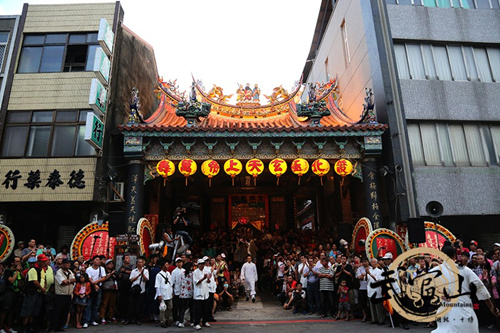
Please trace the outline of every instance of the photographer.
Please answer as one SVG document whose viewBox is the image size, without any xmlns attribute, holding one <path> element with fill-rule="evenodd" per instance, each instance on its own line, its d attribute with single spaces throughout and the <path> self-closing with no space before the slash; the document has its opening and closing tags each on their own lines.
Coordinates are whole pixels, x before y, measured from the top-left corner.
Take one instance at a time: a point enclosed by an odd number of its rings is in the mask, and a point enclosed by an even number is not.
<svg viewBox="0 0 500 333">
<path fill-rule="evenodd" d="M 186 212 L 186 208 L 184 207 L 178 207 L 175 212 L 174 214 L 173 221 L 173 225 L 174 231 L 176 236 L 182 236 L 184 240 L 185 244 L 187 244 L 189 248 L 190 247 L 193 241 L 188 232 L 188 228 L 189 224 L 185 217 Z"/>
<path fill-rule="evenodd" d="M 106 324 L 106 321 L 116 321 L 115 316 L 115 308 L 117 296 L 118 286 L 118 275 L 114 267 L 114 263 L 112 259 L 108 259 L 105 264 L 105 272 L 106 274 L 105 279 L 102 284 L 102 297 L 100 310 L 101 324 Z"/>
<path fill-rule="evenodd" d="M 307 314 L 307 308 L 306 293 L 307 292 L 302 289 L 302 285 L 299 281 L 295 287 L 289 300 L 284 306 L 285 310 L 291 307 L 293 307 L 293 314 L 299 313 L 306 314 Z"/>
</svg>

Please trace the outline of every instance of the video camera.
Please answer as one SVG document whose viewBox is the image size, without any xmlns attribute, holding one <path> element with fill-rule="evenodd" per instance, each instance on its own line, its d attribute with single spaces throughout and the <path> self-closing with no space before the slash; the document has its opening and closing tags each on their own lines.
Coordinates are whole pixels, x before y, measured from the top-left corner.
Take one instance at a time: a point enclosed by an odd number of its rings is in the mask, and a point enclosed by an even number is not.
<svg viewBox="0 0 500 333">
<path fill-rule="evenodd" d="M 159 243 L 154 243 L 149 245 L 149 249 L 153 251 L 159 250 L 159 249 L 163 248 L 165 244 L 164 241 L 160 241 Z"/>
</svg>

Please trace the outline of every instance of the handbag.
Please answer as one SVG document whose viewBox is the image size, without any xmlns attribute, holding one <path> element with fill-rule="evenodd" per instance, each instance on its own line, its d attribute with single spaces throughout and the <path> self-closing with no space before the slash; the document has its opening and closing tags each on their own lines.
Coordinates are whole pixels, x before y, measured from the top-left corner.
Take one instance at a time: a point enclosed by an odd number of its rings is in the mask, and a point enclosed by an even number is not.
<svg viewBox="0 0 500 333">
<path fill-rule="evenodd" d="M 130 292 L 130 294 L 135 295 L 140 295 L 142 291 L 141 287 L 142 279 L 142 275 L 141 275 L 139 283 L 131 287 Z"/>
</svg>

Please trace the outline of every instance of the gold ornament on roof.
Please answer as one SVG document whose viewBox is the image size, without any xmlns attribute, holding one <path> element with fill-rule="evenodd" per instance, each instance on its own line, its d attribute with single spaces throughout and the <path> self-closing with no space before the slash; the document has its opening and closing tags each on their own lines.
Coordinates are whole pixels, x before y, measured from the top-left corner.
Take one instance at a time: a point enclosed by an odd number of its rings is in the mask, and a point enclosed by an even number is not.
<svg viewBox="0 0 500 333">
<path fill-rule="evenodd" d="M 289 94 L 286 89 L 285 89 L 281 86 L 274 88 L 272 93 L 270 96 L 264 95 L 265 98 L 268 99 L 268 100 L 270 104 L 274 104 L 277 102 L 279 102 L 288 98 L 289 96 Z"/>
<path fill-rule="evenodd" d="M 228 101 L 233 95 L 224 95 L 223 92 L 223 88 L 220 87 L 214 84 L 212 89 L 208 92 L 208 96 L 209 98 L 217 101 L 218 102 L 226 104 Z"/>
</svg>

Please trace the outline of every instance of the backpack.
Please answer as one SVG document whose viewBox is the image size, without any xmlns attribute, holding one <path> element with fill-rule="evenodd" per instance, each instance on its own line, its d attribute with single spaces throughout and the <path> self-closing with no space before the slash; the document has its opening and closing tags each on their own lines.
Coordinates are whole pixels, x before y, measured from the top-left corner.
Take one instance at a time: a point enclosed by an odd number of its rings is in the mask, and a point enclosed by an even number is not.
<svg viewBox="0 0 500 333">
<path fill-rule="evenodd" d="M 27 275 L 26 273 L 26 279 L 25 277 L 26 285 L 23 292 L 25 293 L 23 294 L 32 294 L 38 291 L 38 290 L 33 281 L 29 281 L 29 270 Z M 40 284 L 41 280 L 41 268 L 34 267 L 37 273 L 37 280 Z"/>
</svg>

